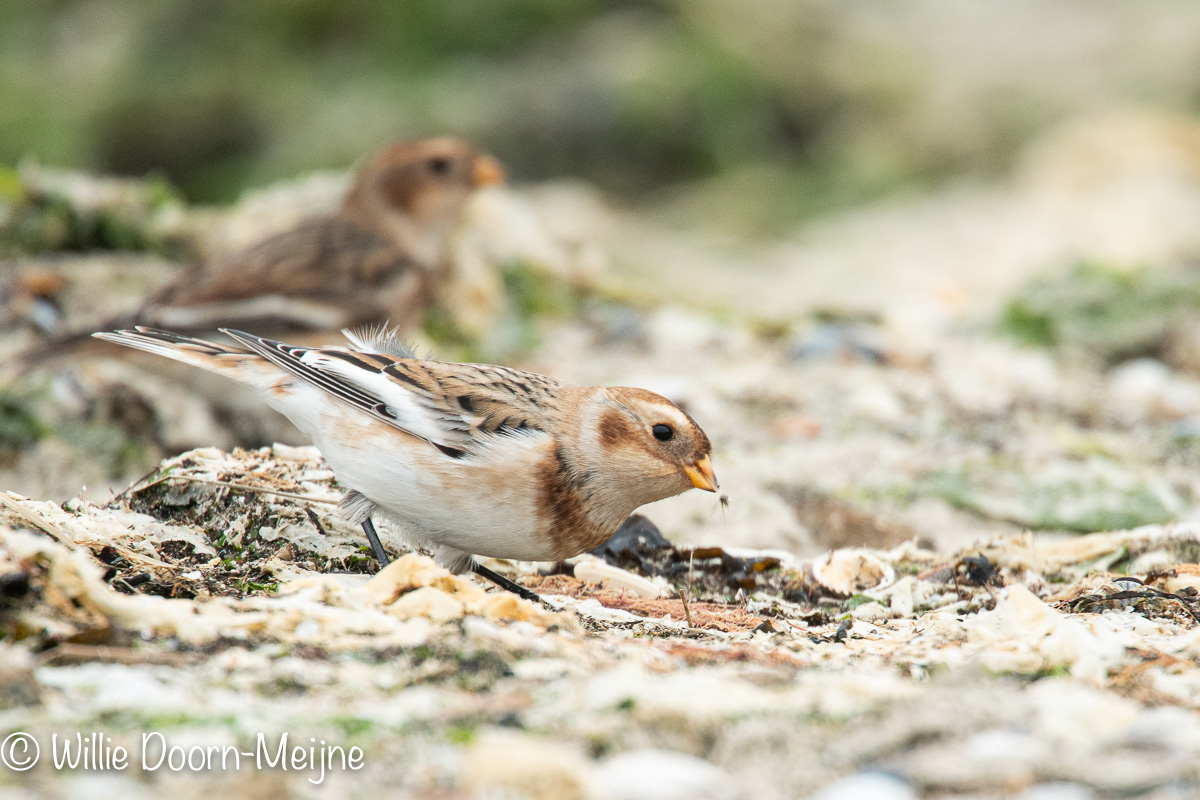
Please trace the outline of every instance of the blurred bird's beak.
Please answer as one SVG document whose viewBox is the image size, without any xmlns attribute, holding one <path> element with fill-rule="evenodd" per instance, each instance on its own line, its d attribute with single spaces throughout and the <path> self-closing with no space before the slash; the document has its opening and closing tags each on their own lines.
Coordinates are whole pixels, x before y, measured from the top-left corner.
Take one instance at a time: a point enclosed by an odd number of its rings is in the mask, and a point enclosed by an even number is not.
<svg viewBox="0 0 1200 800">
<path fill-rule="evenodd" d="M 691 481 L 694 487 L 705 491 L 716 492 L 719 486 L 714 473 L 709 456 L 705 455 L 693 465 L 684 467 L 685 472 Z"/>
<path fill-rule="evenodd" d="M 474 160 L 472 177 L 474 182 L 477 186 L 483 186 L 503 183 L 506 177 L 505 170 L 497 160 L 487 155 L 481 155 Z"/>
</svg>

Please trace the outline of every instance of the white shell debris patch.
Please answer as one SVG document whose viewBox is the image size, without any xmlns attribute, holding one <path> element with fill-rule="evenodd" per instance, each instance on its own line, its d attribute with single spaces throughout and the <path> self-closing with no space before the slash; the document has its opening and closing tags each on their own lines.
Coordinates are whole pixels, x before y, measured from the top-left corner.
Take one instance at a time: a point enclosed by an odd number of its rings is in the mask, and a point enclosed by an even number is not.
<svg viewBox="0 0 1200 800">
<path fill-rule="evenodd" d="M 825 557 L 816 559 L 812 566 L 814 578 L 823 586 L 837 593 L 847 595 L 885 588 L 895 580 L 894 570 L 878 557 L 868 552 L 847 549 L 831 552 Z"/>
<path fill-rule="evenodd" d="M 1150 765 L 1107 772 L 1115 786 L 1153 786 L 1181 777 L 1200 754 L 1200 630 L 1194 585 L 1200 566 L 1183 560 L 1200 550 L 1200 524 L 1177 524 L 1045 541 L 1026 535 L 993 537 L 956 552 L 937 552 L 908 541 L 890 549 L 842 548 L 805 560 L 785 553 L 685 548 L 690 568 L 674 582 L 588 556 L 575 560 L 574 575 L 535 575 L 532 565 L 516 565 L 515 578 L 537 585 L 556 613 L 466 576 L 452 575 L 421 554 L 403 555 L 371 575 L 360 532 L 337 519 L 333 504 L 340 490 L 313 449 L 280 447 L 228 453 L 209 449 L 184 453 L 110 505 L 77 500 L 62 505 L 0 494 L 0 578 L 5 586 L 28 585 L 0 617 L 9 640 L 0 653 L 39 652 L 32 673 L 13 657 L 12 702 L 30 704 L 29 724 L 94 726 L 139 680 L 154 688 L 154 706 L 188 718 L 274 719 L 297 730 L 368 728 L 377 742 L 395 736 L 425 765 L 447 756 L 436 729 L 471 741 L 449 778 L 405 772 L 412 786 L 449 779 L 474 788 L 559 797 L 747 796 L 746 787 L 767 779 L 798 796 L 847 793 L 867 784 L 904 798 L 921 786 L 954 787 L 995 742 L 1025 736 L 987 776 L 1007 788 L 1017 775 L 1067 783 L 1095 775 L 1121 741 L 1140 754 L 1169 727 L 1174 749 Z M 695 581 L 725 562 L 760 566 L 774 581 L 721 597 Z M 880 758 L 918 740 L 924 744 L 894 764 Z M 1075 760 L 1043 759 L 1069 741 Z M 548 744 L 562 759 L 547 767 Z M 1159 718 L 1164 702 L 1177 717 Z M 1127 577 L 1138 563 L 1151 570 Z"/>
</svg>

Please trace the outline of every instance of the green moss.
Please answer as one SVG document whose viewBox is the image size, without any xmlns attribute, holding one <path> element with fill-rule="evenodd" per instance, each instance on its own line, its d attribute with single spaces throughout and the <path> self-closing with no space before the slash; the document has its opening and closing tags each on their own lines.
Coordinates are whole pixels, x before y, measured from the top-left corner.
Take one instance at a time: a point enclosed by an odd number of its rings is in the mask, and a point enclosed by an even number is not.
<svg viewBox="0 0 1200 800">
<path fill-rule="evenodd" d="M 1174 518 L 1174 514 L 1151 488 L 1145 485 L 1113 486 L 1101 477 L 1084 473 L 1080 478 L 1049 483 L 1037 481 L 1015 469 L 1004 472 L 977 465 L 963 470 L 938 472 L 927 477 L 916 487 L 919 494 L 936 496 L 956 508 L 986 517 L 1011 522 L 1033 530 L 1053 530 L 1083 533 L 1129 529 L 1143 525 L 1167 522 Z"/>
<path fill-rule="evenodd" d="M 30 402 L 9 393 L 0 392 L 0 452 L 18 452 L 34 444 L 47 433 L 47 429 L 34 413 Z"/>
<path fill-rule="evenodd" d="M 45 193 L 27 188 L 15 170 L 0 167 L 0 252 L 40 253 L 44 252 L 104 250 L 151 251 L 168 255 L 177 254 L 179 243 L 167 240 L 154 229 L 153 216 L 158 209 L 179 201 L 177 193 L 163 177 L 152 177 L 141 183 L 131 183 L 124 187 L 119 198 L 102 208 L 85 210 L 75 207 L 69 198 L 57 193 Z"/>
<path fill-rule="evenodd" d="M 186 712 L 163 712 L 141 711 L 133 709 L 123 709 L 112 712 L 104 712 L 98 715 L 98 721 L 102 723 L 106 730 L 125 732 L 152 731 L 163 731 L 181 728 L 199 728 L 211 726 L 231 726 L 237 722 L 232 715 L 207 716 Z"/>
<path fill-rule="evenodd" d="M 279 581 L 262 581 L 258 582 L 247 580 L 243 580 L 238 583 L 238 590 L 244 594 L 256 593 L 265 594 L 273 594 L 278 591 Z"/>
<path fill-rule="evenodd" d="M 79 239 L 78 222 L 69 205 L 60 198 L 51 197 L 34 201 L 26 198 L 11 205 L 0 226 L 0 252 L 21 252 L 36 253 L 68 249 Z"/>
<path fill-rule="evenodd" d="M 1070 668 L 1065 665 L 1049 665 L 1031 672 L 1011 671 L 991 673 L 997 676 L 1015 678 L 1027 681 L 1032 682 L 1048 678 L 1070 677 Z"/>
<path fill-rule="evenodd" d="M 863 605 L 873 602 L 878 602 L 874 599 L 863 594 L 855 594 L 848 599 L 842 604 L 843 610 L 850 611 Z"/>
<path fill-rule="evenodd" d="M 542 316 L 563 317 L 574 315 L 578 310 L 581 297 L 576 290 L 554 276 L 531 265 L 521 262 L 516 262 L 502 266 L 501 273 L 507 298 L 512 308 L 518 316 L 525 318 Z"/>
<path fill-rule="evenodd" d="M 1015 338 L 1023 344 L 1034 346 L 1051 347 L 1057 343 L 1056 330 L 1051 314 L 1032 305 L 1022 297 L 1009 302 L 1004 310 L 1000 325 L 1001 330 Z"/>
<path fill-rule="evenodd" d="M 24 187 L 15 168 L 0 165 L 0 209 L 5 205 L 13 206 L 26 200 Z"/>
<path fill-rule="evenodd" d="M 142 474 L 152 467 L 157 457 L 143 440 L 132 437 L 121 427 L 100 421 L 67 420 L 58 425 L 54 431 L 55 435 L 78 450 L 88 453 L 107 466 L 110 477 L 114 479 L 131 474 Z"/>
<path fill-rule="evenodd" d="M 365 736 L 372 732 L 375 724 L 372 720 L 358 717 L 335 717 L 330 721 L 339 728 L 347 738 L 356 738 Z"/>
<path fill-rule="evenodd" d="M 446 738 L 450 743 L 462 746 L 470 745 L 476 737 L 476 731 L 475 727 L 467 725 L 453 725 L 446 729 Z"/>
<path fill-rule="evenodd" d="M 1187 318 L 1200 318 L 1200 270 L 1181 268 L 1144 268 L 1132 270 L 1120 270 L 1101 264 L 1086 262 L 1063 275 L 1038 277 L 1028 283 L 1009 301 L 999 322 L 999 331 L 1025 344 L 1058 348 L 1074 354 L 1092 357 L 1109 364 L 1135 357 L 1158 355 L 1175 326 Z"/>
<path fill-rule="evenodd" d="M 288 695 L 303 694 L 307 692 L 308 688 L 305 684 L 290 676 L 278 675 L 265 682 L 260 684 L 256 687 L 259 694 L 264 697 L 273 698 Z"/>
<path fill-rule="evenodd" d="M 440 357 L 457 361 L 476 362 L 483 360 L 477 342 L 461 328 L 449 313 L 443 307 L 435 305 L 427 310 L 422 327 L 423 332 L 436 345 Z"/>
</svg>

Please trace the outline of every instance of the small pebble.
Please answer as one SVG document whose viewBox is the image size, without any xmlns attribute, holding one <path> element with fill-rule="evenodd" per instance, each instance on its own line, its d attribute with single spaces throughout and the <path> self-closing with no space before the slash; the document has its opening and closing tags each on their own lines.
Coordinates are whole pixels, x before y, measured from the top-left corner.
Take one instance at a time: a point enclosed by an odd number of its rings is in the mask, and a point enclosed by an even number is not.
<svg viewBox="0 0 1200 800">
<path fill-rule="evenodd" d="M 642 749 L 623 753 L 607 760 L 596 770 L 588 788 L 588 800 L 723 800 L 736 796 L 732 780 L 725 772 L 703 760 L 683 753 L 654 749 Z"/>
<path fill-rule="evenodd" d="M 809 800 L 915 800 L 916 795 L 913 789 L 895 777 L 879 773 L 860 773 L 833 782 L 809 797 Z"/>
</svg>

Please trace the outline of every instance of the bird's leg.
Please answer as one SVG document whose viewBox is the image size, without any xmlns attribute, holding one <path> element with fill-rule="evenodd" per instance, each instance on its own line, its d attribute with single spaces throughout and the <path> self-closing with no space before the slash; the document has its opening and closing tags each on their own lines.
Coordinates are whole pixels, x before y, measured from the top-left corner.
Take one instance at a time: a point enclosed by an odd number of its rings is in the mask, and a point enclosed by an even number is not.
<svg viewBox="0 0 1200 800">
<path fill-rule="evenodd" d="M 554 609 L 536 593 L 476 562 L 472 561 L 472 570 L 477 574 L 493 582 L 501 588 L 529 601 L 543 604 L 548 608 Z M 369 517 L 362 522 L 362 527 L 367 538 L 371 545 L 381 569 L 390 563 L 389 559 L 373 524 L 373 520 Z"/>
<path fill-rule="evenodd" d="M 472 562 L 472 569 L 476 574 L 494 583 L 504 590 L 511 592 L 528 601 L 539 603 L 551 607 L 538 594 L 528 589 L 476 562 Z"/>
<path fill-rule="evenodd" d="M 367 538 L 375 554 L 380 570 L 388 565 L 390 561 L 375 528 L 371 518 L 367 517 L 361 524 Z"/>
</svg>

